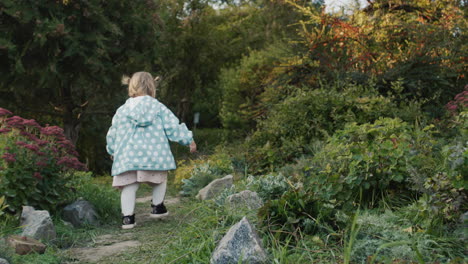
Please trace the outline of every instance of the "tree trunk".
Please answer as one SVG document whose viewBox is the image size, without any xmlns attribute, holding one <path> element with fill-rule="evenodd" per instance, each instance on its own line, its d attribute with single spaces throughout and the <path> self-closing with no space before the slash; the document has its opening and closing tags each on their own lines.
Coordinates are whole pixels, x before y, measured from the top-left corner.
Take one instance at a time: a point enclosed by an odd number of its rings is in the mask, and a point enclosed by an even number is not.
<svg viewBox="0 0 468 264">
<path fill-rule="evenodd" d="M 81 122 L 79 119 L 75 119 L 71 116 L 67 116 L 69 117 L 64 117 L 63 123 L 64 129 L 64 133 L 67 139 L 68 139 L 75 145 L 78 140 L 81 127 Z"/>
<path fill-rule="evenodd" d="M 75 145 L 78 140 L 81 124 L 80 115 L 76 115 L 76 108 L 79 108 L 80 106 L 75 104 L 73 100 L 72 93 L 72 88 L 70 84 L 63 84 L 61 91 L 62 98 L 61 103 L 61 108 L 63 112 L 63 121 L 64 133 L 67 139 L 68 139 Z"/>
</svg>

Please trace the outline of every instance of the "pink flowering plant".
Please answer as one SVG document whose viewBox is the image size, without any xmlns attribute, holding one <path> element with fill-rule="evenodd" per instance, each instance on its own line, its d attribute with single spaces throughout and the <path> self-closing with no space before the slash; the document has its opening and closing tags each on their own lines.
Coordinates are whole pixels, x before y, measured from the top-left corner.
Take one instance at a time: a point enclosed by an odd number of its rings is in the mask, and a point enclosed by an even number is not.
<svg viewBox="0 0 468 264">
<path fill-rule="evenodd" d="M 41 126 L 34 120 L 30 120 L 15 116 L 8 110 L 0 108 L 0 193 L 5 196 L 8 211 L 12 213 L 18 212 L 24 204 L 54 212 L 58 206 L 67 202 L 72 195 L 69 176 L 69 172 L 86 170 L 86 166 L 77 159 L 78 155 L 73 144 L 64 136 L 63 129 L 56 126 Z"/>
</svg>

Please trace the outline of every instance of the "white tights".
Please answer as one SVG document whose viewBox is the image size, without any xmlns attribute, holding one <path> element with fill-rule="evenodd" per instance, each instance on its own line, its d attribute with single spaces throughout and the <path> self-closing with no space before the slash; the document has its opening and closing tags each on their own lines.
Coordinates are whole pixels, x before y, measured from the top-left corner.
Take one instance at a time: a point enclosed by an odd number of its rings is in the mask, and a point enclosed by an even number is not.
<svg viewBox="0 0 468 264">
<path fill-rule="evenodd" d="M 135 206 L 136 197 L 136 193 L 139 187 L 139 183 L 134 183 L 123 187 L 121 194 L 121 204 L 122 214 L 125 216 L 133 215 Z M 152 193 L 152 202 L 155 206 L 163 202 L 165 195 L 167 185 L 167 181 L 165 181 L 160 184 L 154 185 Z"/>
</svg>

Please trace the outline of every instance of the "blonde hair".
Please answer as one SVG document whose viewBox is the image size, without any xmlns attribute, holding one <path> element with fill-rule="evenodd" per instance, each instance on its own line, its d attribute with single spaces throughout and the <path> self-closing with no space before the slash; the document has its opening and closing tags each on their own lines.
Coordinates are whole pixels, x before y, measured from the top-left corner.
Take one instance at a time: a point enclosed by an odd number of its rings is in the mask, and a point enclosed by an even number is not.
<svg viewBox="0 0 468 264">
<path fill-rule="evenodd" d="M 129 97 L 134 97 L 148 95 L 154 97 L 156 96 L 156 88 L 161 80 L 161 77 L 157 76 L 154 80 L 152 76 L 149 72 L 135 72 L 130 79 L 127 75 L 122 77 L 122 84 L 128 85 L 128 93 Z"/>
</svg>

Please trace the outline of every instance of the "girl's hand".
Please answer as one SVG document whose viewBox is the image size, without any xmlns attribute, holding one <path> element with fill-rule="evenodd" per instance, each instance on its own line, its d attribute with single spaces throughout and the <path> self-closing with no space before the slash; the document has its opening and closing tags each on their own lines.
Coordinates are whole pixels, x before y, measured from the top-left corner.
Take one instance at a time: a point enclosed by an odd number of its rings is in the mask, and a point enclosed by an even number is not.
<svg viewBox="0 0 468 264">
<path fill-rule="evenodd" d="M 191 142 L 189 148 L 190 146 L 190 151 L 191 153 L 195 153 L 197 150 L 197 146 L 195 142 L 196 141 L 193 141 Z"/>
</svg>

